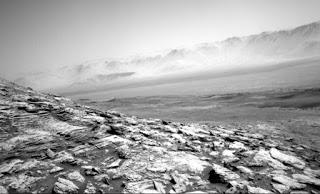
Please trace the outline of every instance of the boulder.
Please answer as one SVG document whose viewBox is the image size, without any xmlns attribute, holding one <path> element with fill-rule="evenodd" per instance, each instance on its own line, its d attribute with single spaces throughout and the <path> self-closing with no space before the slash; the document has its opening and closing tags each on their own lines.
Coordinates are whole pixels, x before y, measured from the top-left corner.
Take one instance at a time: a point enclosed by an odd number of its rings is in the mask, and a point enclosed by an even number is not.
<svg viewBox="0 0 320 194">
<path fill-rule="evenodd" d="M 57 182 L 54 185 L 53 191 L 58 194 L 77 194 L 79 189 L 72 181 L 62 178 L 58 178 Z"/>
</svg>

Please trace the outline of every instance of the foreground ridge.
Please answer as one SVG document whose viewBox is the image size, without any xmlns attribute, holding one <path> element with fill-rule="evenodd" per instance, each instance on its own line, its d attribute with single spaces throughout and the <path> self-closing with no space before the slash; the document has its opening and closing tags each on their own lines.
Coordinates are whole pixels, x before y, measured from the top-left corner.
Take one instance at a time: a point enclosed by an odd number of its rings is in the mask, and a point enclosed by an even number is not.
<svg viewBox="0 0 320 194">
<path fill-rule="evenodd" d="M 255 133 L 253 128 L 235 128 L 224 126 L 217 126 L 171 122 L 158 119 L 145 119 L 126 115 L 112 111 L 102 111 L 78 104 L 64 97 L 50 94 L 42 94 L 31 89 L 19 86 L 1 79 L 0 81 L 0 193 L 159 193 L 280 193 L 318 193 L 320 186 L 319 152 L 303 145 L 297 145 L 293 143 L 286 137 L 282 137 L 276 133 L 265 135 Z"/>
</svg>

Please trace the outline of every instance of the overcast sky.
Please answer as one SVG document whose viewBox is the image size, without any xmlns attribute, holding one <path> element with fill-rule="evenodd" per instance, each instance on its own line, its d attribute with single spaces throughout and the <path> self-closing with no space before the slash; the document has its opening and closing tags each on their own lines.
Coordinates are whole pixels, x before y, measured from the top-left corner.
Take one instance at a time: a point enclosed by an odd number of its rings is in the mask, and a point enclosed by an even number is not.
<svg viewBox="0 0 320 194">
<path fill-rule="evenodd" d="M 210 42 L 224 39 L 231 36 L 240 36 L 269 31 L 285 29 L 320 20 L 320 0 L 201 0 L 86 0 L 0 0 L 0 76 L 11 79 L 24 72 L 31 72 L 44 71 L 51 67 L 79 64 L 84 61 L 100 58 L 116 58 L 148 53 L 165 49 L 191 45 L 204 42 Z"/>
</svg>

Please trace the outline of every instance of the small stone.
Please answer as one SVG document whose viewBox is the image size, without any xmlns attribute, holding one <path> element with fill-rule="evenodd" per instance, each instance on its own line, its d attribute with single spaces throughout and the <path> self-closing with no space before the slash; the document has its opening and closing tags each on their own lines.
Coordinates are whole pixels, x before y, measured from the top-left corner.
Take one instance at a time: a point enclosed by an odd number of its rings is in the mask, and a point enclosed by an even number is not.
<svg viewBox="0 0 320 194">
<path fill-rule="evenodd" d="M 50 170 L 49 173 L 53 174 L 54 173 L 59 172 L 63 170 L 64 169 L 58 166 L 56 166 Z"/>
<path fill-rule="evenodd" d="M 160 193 L 166 193 L 165 188 L 162 184 L 156 181 L 153 181 L 155 189 Z"/>
<path fill-rule="evenodd" d="M 236 156 L 232 153 L 236 152 L 232 150 L 224 150 L 221 155 L 224 157 L 234 157 Z"/>
<path fill-rule="evenodd" d="M 242 166 L 237 166 L 237 169 L 243 173 L 247 174 L 252 175 L 254 174 L 252 170 L 246 167 Z"/>
<path fill-rule="evenodd" d="M 167 169 L 166 168 L 162 166 L 155 167 L 151 166 L 153 167 L 147 167 L 147 170 L 153 172 L 158 173 L 162 173 L 166 172 Z"/>
<path fill-rule="evenodd" d="M 217 151 L 213 151 L 208 154 L 213 157 L 217 157 L 219 154 L 219 152 Z"/>
<path fill-rule="evenodd" d="M 247 149 L 244 145 L 243 143 L 239 142 L 235 141 L 237 142 L 234 142 L 231 144 L 229 146 L 230 149 L 239 150 L 247 150 Z"/>
<path fill-rule="evenodd" d="M 51 157 L 51 159 L 55 157 L 56 154 L 50 149 L 47 149 L 46 154 L 50 159 Z"/>
<path fill-rule="evenodd" d="M 58 179 L 54 186 L 53 191 L 58 194 L 77 194 L 79 189 L 73 182 L 66 179 L 60 178 L 58 178 Z"/>
<path fill-rule="evenodd" d="M 122 160 L 121 159 L 117 159 L 117 160 L 108 165 L 106 168 L 114 168 L 119 167 Z"/>
</svg>

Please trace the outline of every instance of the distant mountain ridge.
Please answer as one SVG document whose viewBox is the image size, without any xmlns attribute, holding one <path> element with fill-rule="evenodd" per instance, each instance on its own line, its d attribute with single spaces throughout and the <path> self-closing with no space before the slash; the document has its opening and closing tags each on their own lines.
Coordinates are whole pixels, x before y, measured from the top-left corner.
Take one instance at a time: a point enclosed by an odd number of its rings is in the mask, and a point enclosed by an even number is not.
<svg viewBox="0 0 320 194">
<path fill-rule="evenodd" d="M 26 85 L 45 90 L 52 89 L 56 91 L 76 91 L 102 87 L 108 85 L 112 86 L 123 85 L 134 82 L 152 79 L 154 80 L 203 72 L 215 72 L 231 70 L 237 68 L 241 68 L 261 66 L 298 59 L 320 56 L 320 21 L 290 29 L 272 32 L 264 32 L 259 34 L 242 37 L 232 37 L 222 41 L 198 44 L 191 48 L 175 49 L 158 55 L 119 60 L 98 60 L 86 62 L 79 65 L 60 68 L 53 72 L 47 72 L 19 78 L 15 81 L 20 84 Z"/>
</svg>

